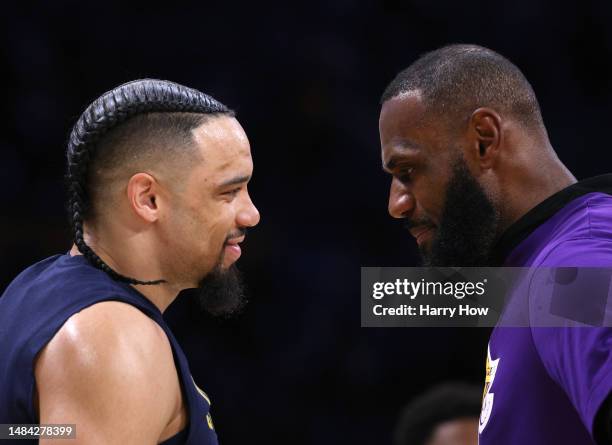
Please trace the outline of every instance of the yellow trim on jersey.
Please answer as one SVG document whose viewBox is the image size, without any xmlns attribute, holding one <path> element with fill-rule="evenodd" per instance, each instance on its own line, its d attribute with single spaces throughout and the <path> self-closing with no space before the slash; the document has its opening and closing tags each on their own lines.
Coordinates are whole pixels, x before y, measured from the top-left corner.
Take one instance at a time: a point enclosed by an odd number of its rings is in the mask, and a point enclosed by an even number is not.
<svg viewBox="0 0 612 445">
<path fill-rule="evenodd" d="M 203 398 L 207 401 L 209 405 L 211 405 L 211 401 L 207 394 L 200 388 L 198 386 L 192 376 L 191 375 L 192 381 L 196 389 Z M 209 427 L 210 425 L 210 423 L 213 421 L 209 422 Z"/>
</svg>

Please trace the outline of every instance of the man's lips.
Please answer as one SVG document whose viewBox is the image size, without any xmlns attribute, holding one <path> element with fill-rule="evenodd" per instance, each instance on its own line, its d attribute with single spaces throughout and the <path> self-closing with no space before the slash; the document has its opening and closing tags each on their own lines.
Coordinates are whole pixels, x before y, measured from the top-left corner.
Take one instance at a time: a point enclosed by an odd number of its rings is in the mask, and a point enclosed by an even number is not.
<svg viewBox="0 0 612 445">
<path fill-rule="evenodd" d="M 225 244 L 228 245 L 237 245 L 240 243 L 244 241 L 245 237 L 243 234 L 242 236 L 228 239 Z"/>
<path fill-rule="evenodd" d="M 435 227 L 433 226 L 420 226 L 410 229 L 410 231 L 411 235 L 415 238 L 418 244 L 420 244 L 427 235 L 435 229 Z"/>
<path fill-rule="evenodd" d="M 226 263 L 231 264 L 238 260 L 241 255 L 241 249 L 239 244 L 245 239 L 244 234 L 243 236 L 227 239 L 224 245 L 224 258 Z"/>
</svg>

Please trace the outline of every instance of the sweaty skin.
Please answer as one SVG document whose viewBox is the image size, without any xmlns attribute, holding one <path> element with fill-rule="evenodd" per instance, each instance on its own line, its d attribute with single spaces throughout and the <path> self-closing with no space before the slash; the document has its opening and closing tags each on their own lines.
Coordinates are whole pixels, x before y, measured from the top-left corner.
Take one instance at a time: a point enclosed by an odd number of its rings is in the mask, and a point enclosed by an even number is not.
<svg viewBox="0 0 612 445">
<path fill-rule="evenodd" d="M 93 222 L 85 221 L 85 240 L 110 267 L 124 275 L 148 279 L 164 278 L 166 282 L 158 286 L 134 286 L 163 312 L 183 289 L 197 287 L 200 280 L 221 262 L 221 268 L 227 268 L 239 258 L 244 229 L 259 223 L 259 213 L 250 199 L 247 188 L 253 169 L 248 139 L 237 120 L 226 116 L 211 118 L 192 132 L 200 158 L 180 175 L 168 171 L 165 165 L 152 165 L 145 171 L 135 171 L 124 184 L 108 187 L 117 194 L 110 198 L 113 205 Z M 95 304 L 70 317 L 38 356 L 35 366 L 36 389 L 33 400 L 42 423 L 73 423 L 77 425 L 77 438 L 71 441 L 72 445 L 91 444 L 158 444 L 186 428 L 188 417 L 169 341 L 160 326 L 135 307 L 119 302 L 107 301 Z M 45 445 L 54 444 L 54 440 L 46 439 L 39 442 Z M 174 177 L 185 178 L 180 185 L 172 181 Z M 74 245 L 70 254 L 80 254 Z"/>
<path fill-rule="evenodd" d="M 164 332 L 156 323 L 133 306 L 120 302 L 109 301 L 96 304 L 71 317 L 46 346 L 37 359 L 35 374 L 39 400 L 40 424 L 75 423 L 77 437 L 70 442 L 77 444 L 155 444 L 176 434 L 187 425 L 188 415 L 183 398 L 170 344 Z M 41 444 L 63 443 L 59 440 L 44 439 Z"/>
</svg>

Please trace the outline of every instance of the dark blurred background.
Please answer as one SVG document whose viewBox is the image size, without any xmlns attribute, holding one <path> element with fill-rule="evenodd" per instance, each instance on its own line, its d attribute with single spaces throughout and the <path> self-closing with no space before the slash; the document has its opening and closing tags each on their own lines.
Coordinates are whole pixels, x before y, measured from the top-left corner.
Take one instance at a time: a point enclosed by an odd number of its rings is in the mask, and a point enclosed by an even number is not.
<svg viewBox="0 0 612 445">
<path fill-rule="evenodd" d="M 449 379 L 483 383 L 488 329 L 377 329 L 360 327 L 359 266 L 416 266 L 416 249 L 409 234 L 386 214 L 389 179 L 381 172 L 377 124 L 380 94 L 393 76 L 423 52 L 454 42 L 482 44 L 500 52 L 519 65 L 535 88 L 554 147 L 579 179 L 611 171 L 612 153 L 607 141 L 612 104 L 612 4 L 585 0 L 574 3 L 528 0 L 494 2 L 386 1 L 316 1 L 275 5 L 258 2 L 175 2 L 159 8 L 150 3 L 59 1 L 3 4 L 0 25 L 3 87 L 0 174 L 1 217 L 0 222 L 0 291 L 24 267 L 47 256 L 70 249 L 69 234 L 65 216 L 63 182 L 65 145 L 71 126 L 91 100 L 120 83 L 145 76 L 169 79 L 206 91 L 236 110 L 251 141 L 256 170 L 250 190 L 263 218 L 248 238 L 240 265 L 250 289 L 251 303 L 242 316 L 230 322 L 196 317 L 183 295 L 166 314 L 189 358 L 196 382 L 212 396 L 215 425 L 223 444 L 260 443 L 325 444 L 346 443 L 390 443 L 392 429 L 401 406 L 414 395 L 439 382 Z"/>
</svg>

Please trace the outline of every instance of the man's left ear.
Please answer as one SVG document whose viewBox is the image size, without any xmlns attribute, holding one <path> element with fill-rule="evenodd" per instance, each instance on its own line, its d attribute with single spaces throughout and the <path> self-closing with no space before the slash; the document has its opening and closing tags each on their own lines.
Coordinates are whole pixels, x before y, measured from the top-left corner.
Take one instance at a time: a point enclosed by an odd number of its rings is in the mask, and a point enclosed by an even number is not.
<svg viewBox="0 0 612 445">
<path fill-rule="evenodd" d="M 479 108 L 473 112 L 470 118 L 469 133 L 471 141 L 471 150 L 470 157 L 479 164 L 482 169 L 487 169 L 493 166 L 498 155 L 502 137 L 501 118 L 497 112 L 490 108 Z"/>
</svg>

